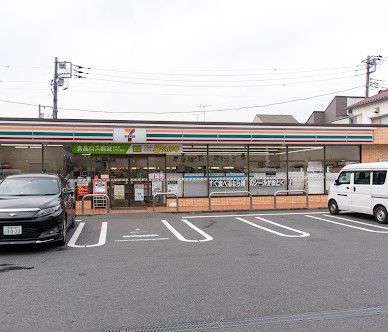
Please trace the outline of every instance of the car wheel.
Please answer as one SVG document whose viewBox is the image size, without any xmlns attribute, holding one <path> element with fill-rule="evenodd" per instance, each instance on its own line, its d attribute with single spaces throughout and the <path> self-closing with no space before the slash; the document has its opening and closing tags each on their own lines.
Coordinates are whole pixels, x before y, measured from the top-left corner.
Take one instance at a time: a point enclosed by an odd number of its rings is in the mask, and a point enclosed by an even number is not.
<svg viewBox="0 0 388 332">
<path fill-rule="evenodd" d="M 66 225 L 66 218 L 67 217 L 63 216 L 62 225 L 62 238 L 58 241 L 58 245 L 61 246 L 65 245 L 66 243 L 66 236 L 67 232 Z"/>
<path fill-rule="evenodd" d="M 379 223 L 384 224 L 388 223 L 387 211 L 384 206 L 380 206 L 375 209 L 374 214 L 375 220 Z"/>
<path fill-rule="evenodd" d="M 330 200 L 328 206 L 328 207 L 330 214 L 335 215 L 337 215 L 339 212 L 338 206 L 335 200 Z"/>
</svg>

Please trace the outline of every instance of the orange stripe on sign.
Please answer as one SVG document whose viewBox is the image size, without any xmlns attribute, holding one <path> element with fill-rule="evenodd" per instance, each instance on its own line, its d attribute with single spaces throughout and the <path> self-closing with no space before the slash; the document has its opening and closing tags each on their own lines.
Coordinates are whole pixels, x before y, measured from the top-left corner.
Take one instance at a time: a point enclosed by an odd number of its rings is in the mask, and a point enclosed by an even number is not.
<svg viewBox="0 0 388 332">
<path fill-rule="evenodd" d="M 33 129 L 33 127 L 22 127 L 16 126 L 18 127 L 14 126 L 0 126 L 0 129 L 3 130 L 13 130 L 28 131 L 32 131 Z"/>
<path fill-rule="evenodd" d="M 41 130 L 57 132 L 64 132 L 62 131 L 69 132 L 74 132 L 72 131 L 79 132 L 111 132 L 114 130 L 111 128 L 89 127 L 44 127 L 36 126 L 35 125 L 34 130 Z"/>
</svg>

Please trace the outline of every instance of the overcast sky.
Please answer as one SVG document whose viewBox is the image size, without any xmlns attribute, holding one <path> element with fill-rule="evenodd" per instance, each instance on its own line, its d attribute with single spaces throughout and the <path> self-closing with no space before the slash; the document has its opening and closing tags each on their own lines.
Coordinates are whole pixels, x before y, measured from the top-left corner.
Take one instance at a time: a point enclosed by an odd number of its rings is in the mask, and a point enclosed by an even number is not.
<svg viewBox="0 0 388 332">
<path fill-rule="evenodd" d="M 130 112 L 126 114 L 112 114 L 59 110 L 58 117 L 65 118 L 172 120 L 203 121 L 203 114 L 198 115 L 199 105 L 207 105 L 206 121 L 251 121 L 256 113 L 291 114 L 304 123 L 313 110 L 324 110 L 335 94 L 358 96 L 364 95 L 365 71 L 361 62 L 368 55 L 382 55 L 388 57 L 388 45 L 386 41 L 388 1 L 304 1 L 192 0 L 188 1 L 156 0 L 31 1 L 3 0 L 1 5 L 0 99 L 34 104 L 53 105 L 50 84 L 54 68 L 54 57 L 90 68 L 85 79 L 70 78 L 68 90 L 59 91 L 59 107 L 110 112 Z M 35 117 L 39 114 L 37 106 L 17 105 L 0 102 L 1 116 Z M 216 110 L 257 105 L 263 105 L 329 93 L 322 97 L 287 104 L 222 112 L 210 112 Z M 371 77 L 382 81 L 378 89 L 371 90 L 371 95 L 388 86 L 388 58 Z M 182 114 L 154 114 L 150 112 L 187 112 Z"/>
</svg>

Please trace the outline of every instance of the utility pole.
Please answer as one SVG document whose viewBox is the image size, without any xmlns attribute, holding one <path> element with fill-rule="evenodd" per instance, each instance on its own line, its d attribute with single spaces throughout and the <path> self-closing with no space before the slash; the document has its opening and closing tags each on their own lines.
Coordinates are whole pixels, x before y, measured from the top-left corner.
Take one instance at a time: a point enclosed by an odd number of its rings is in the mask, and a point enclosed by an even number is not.
<svg viewBox="0 0 388 332">
<path fill-rule="evenodd" d="M 63 90 L 66 90 L 68 87 L 68 81 L 72 76 L 73 67 L 72 69 L 72 63 L 67 61 L 58 61 L 58 57 L 55 57 L 54 66 L 54 76 L 52 81 L 51 81 L 53 97 L 53 119 L 57 119 L 58 113 L 58 87 L 62 87 Z M 78 75 L 77 77 L 82 77 Z M 60 72 L 57 70 L 60 69 Z"/>
<path fill-rule="evenodd" d="M 57 115 L 58 111 L 57 109 L 57 105 L 58 97 L 57 99 L 58 87 L 58 59 L 59 58 L 55 57 L 54 67 L 54 71 L 53 86 L 53 119 L 57 119 Z"/>
<path fill-rule="evenodd" d="M 379 61 L 383 58 L 382 57 L 381 55 L 375 56 L 370 56 L 368 55 L 366 59 L 362 61 L 362 62 L 366 64 L 366 74 L 365 93 L 365 98 L 369 97 L 370 78 L 370 74 L 375 72 L 376 70 L 377 61 Z"/>
<path fill-rule="evenodd" d="M 206 107 L 209 107 L 213 105 L 207 105 L 199 104 L 201 105 L 196 106 L 201 109 L 203 113 L 203 120 L 205 123 L 206 119 Z"/>
</svg>

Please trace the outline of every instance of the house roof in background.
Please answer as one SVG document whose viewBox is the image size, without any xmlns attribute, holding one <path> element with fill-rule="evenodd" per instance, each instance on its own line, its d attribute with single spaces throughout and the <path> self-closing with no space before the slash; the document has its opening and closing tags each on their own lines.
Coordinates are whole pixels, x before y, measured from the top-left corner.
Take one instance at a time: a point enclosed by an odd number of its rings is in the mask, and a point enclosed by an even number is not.
<svg viewBox="0 0 388 332">
<path fill-rule="evenodd" d="M 384 90 L 382 90 L 377 94 L 373 96 L 366 98 L 365 99 L 354 104 L 348 107 L 349 109 L 353 109 L 359 107 L 370 104 L 380 101 L 388 99 L 388 89 Z"/>
<path fill-rule="evenodd" d="M 300 123 L 291 115 L 282 115 L 262 114 L 256 114 L 256 115 L 253 121 L 255 123 L 274 123 L 295 124 Z"/>
</svg>

